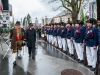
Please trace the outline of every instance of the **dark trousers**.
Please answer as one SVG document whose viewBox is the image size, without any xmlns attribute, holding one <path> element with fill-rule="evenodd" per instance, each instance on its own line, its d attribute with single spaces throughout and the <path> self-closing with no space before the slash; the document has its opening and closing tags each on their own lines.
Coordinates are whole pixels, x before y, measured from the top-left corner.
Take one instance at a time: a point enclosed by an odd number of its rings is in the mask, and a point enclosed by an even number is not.
<svg viewBox="0 0 100 75">
<path fill-rule="evenodd" d="M 35 47 L 28 47 L 28 51 L 29 55 L 32 55 L 32 57 L 35 57 Z"/>
</svg>

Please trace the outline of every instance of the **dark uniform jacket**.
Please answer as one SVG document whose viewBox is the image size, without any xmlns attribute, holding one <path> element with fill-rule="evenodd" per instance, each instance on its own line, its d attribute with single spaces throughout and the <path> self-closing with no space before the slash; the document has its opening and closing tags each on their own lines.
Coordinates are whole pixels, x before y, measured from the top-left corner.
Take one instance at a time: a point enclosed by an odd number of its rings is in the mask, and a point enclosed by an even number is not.
<svg viewBox="0 0 100 75">
<path fill-rule="evenodd" d="M 57 36 L 59 36 L 60 38 L 61 32 L 61 27 L 60 27 L 58 28 L 57 29 Z"/>
<path fill-rule="evenodd" d="M 51 28 L 50 31 L 50 35 L 53 35 L 53 32 L 54 28 Z"/>
<path fill-rule="evenodd" d="M 89 28 L 86 28 L 86 46 L 93 47 L 93 46 L 97 46 L 98 44 L 98 33 L 96 28 L 90 27 L 92 28 L 87 29 Z"/>
<path fill-rule="evenodd" d="M 36 38 L 36 30 L 35 29 L 29 30 L 31 29 L 27 29 L 26 34 L 26 38 L 27 46 L 30 47 L 34 47 L 35 46 Z"/>
<path fill-rule="evenodd" d="M 61 28 L 61 35 L 60 33 L 61 37 L 62 38 L 66 38 L 67 30 L 67 28 L 63 27 L 65 28 Z"/>
<path fill-rule="evenodd" d="M 84 29 L 81 27 L 79 27 L 75 29 L 74 34 L 74 38 L 76 43 L 83 43 L 84 37 L 84 33 L 85 35 Z"/>
<path fill-rule="evenodd" d="M 98 43 L 100 46 L 100 27 L 98 27 Z"/>
<path fill-rule="evenodd" d="M 68 27 L 70 28 L 67 28 L 67 39 L 72 39 L 70 38 L 74 37 L 74 29 L 72 27 Z"/>
<path fill-rule="evenodd" d="M 54 37 L 57 36 L 57 28 L 54 28 L 53 31 L 53 35 Z"/>
</svg>

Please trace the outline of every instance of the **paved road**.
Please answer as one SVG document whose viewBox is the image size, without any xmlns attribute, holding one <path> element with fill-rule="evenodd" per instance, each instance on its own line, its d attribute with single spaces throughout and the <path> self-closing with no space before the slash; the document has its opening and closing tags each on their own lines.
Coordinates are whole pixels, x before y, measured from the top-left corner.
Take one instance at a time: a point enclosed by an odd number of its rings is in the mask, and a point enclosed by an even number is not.
<svg viewBox="0 0 100 75">
<path fill-rule="evenodd" d="M 14 67 L 13 68 L 12 57 L 11 51 L 8 52 L 6 57 L 2 60 L 1 61 L 3 54 L 6 52 L 7 48 L 7 47 L 4 43 L 3 46 L 4 50 L 3 52 L 0 47 L 0 51 L 0 75 L 61 75 L 61 71 L 65 70 L 66 69 L 74 69 L 79 71 L 84 75 L 94 75 L 93 72 L 92 72 L 81 64 L 78 63 L 73 60 L 69 57 L 68 57 L 64 54 L 62 53 L 58 50 L 51 46 L 47 43 L 43 41 L 39 40 L 38 40 L 37 44 L 35 45 L 37 45 L 36 54 L 36 60 L 32 60 L 32 58 L 29 58 L 28 55 L 27 47 L 23 47 L 26 49 L 21 53 L 23 54 L 23 58 L 21 60 L 17 59 L 17 65 L 18 66 Z"/>
</svg>

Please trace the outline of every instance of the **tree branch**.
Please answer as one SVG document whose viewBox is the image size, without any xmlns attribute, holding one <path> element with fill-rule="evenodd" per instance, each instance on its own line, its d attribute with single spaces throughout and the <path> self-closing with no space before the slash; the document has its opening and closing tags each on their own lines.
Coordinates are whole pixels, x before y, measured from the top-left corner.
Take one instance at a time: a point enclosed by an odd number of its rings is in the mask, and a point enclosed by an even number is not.
<svg viewBox="0 0 100 75">
<path fill-rule="evenodd" d="M 68 0 L 63 0 L 66 1 L 68 4 L 69 5 L 73 4 Z"/>
<path fill-rule="evenodd" d="M 48 4 L 53 3 L 59 0 L 50 0 L 49 2 L 48 0 Z"/>
<path fill-rule="evenodd" d="M 65 1 L 61 0 L 60 1 L 62 2 L 62 6 L 66 9 L 69 10 L 72 14 L 72 10 L 65 5 Z"/>
<path fill-rule="evenodd" d="M 60 6 L 55 9 L 53 10 L 56 11 L 60 8 L 64 6 Z"/>
<path fill-rule="evenodd" d="M 78 0 L 80 1 L 79 6 L 77 9 L 78 14 L 79 12 L 81 7 L 82 1 L 83 0 Z"/>
</svg>

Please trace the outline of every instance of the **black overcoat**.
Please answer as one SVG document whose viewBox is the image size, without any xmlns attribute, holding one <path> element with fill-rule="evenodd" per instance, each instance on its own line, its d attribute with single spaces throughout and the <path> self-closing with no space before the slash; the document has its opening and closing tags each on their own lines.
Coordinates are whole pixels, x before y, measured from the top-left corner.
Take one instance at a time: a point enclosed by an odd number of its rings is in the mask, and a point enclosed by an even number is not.
<svg viewBox="0 0 100 75">
<path fill-rule="evenodd" d="M 36 30 L 35 29 L 29 30 L 31 29 L 27 29 L 26 32 L 26 37 L 27 47 L 35 47 L 36 37 Z"/>
</svg>

